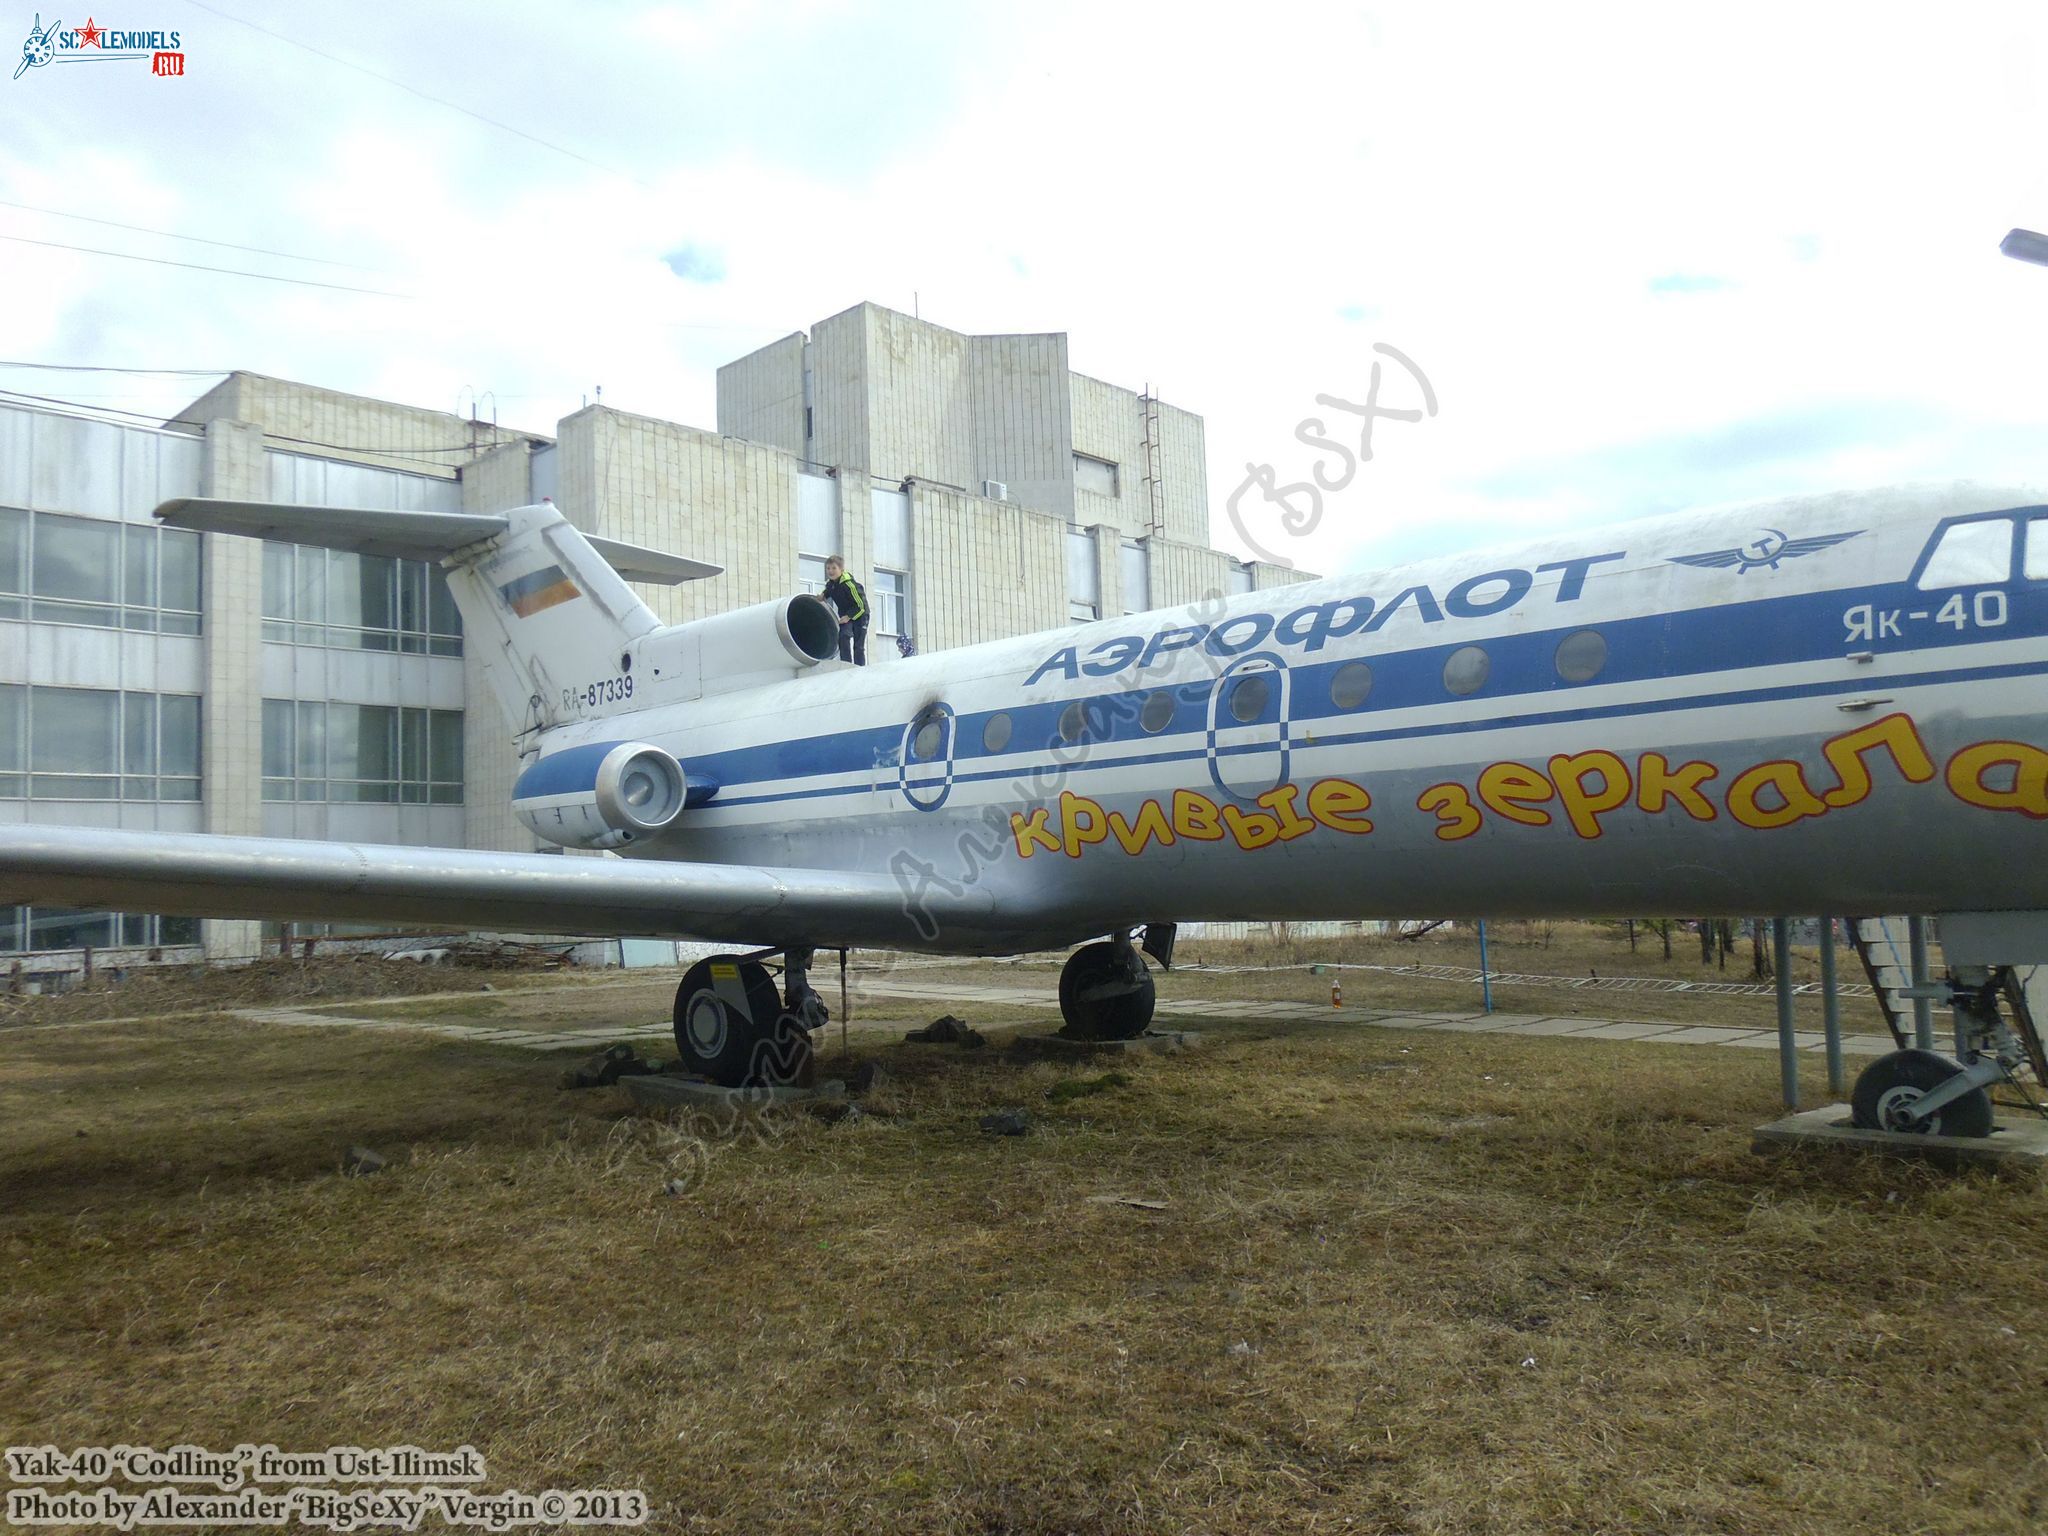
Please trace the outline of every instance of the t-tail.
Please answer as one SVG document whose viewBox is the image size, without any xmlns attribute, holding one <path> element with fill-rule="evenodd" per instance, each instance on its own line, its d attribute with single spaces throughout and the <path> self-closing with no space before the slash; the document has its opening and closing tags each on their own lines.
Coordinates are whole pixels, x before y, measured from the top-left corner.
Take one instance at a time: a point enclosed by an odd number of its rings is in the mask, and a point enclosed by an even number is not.
<svg viewBox="0 0 2048 1536">
<path fill-rule="evenodd" d="M 528 740 L 552 727 L 787 677 L 835 655 L 837 626 L 827 604 L 801 595 L 686 624 L 665 627 L 627 581 L 670 584 L 717 575 L 721 567 L 582 533 L 550 502 L 490 515 L 323 507 L 187 498 L 165 502 L 155 515 L 169 525 L 395 558 L 435 560 L 443 567 L 467 637 L 512 730 Z"/>
</svg>

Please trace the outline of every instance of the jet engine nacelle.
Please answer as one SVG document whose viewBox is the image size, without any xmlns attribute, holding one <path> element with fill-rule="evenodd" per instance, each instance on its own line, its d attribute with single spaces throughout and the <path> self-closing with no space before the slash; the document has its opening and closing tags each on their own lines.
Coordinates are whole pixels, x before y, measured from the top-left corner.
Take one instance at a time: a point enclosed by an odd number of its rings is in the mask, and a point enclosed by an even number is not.
<svg viewBox="0 0 2048 1536">
<path fill-rule="evenodd" d="M 661 630 L 636 641 L 625 659 L 626 669 L 638 684 L 636 703 L 686 699 L 789 679 L 838 656 L 838 620 L 832 606 L 817 596 L 798 594 Z"/>
<path fill-rule="evenodd" d="M 642 742 L 586 744 L 545 756 L 523 772 L 513 788 L 513 809 L 521 821 L 541 838 L 565 847 L 609 850 L 657 833 L 673 825 L 684 809 L 690 792 L 681 763 L 670 753 Z"/>
</svg>

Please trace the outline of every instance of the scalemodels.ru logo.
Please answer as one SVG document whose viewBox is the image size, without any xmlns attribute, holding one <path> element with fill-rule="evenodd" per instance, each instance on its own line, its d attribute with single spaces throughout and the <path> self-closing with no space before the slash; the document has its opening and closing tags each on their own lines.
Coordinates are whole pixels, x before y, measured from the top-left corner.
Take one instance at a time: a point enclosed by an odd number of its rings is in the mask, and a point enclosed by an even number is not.
<svg viewBox="0 0 2048 1536">
<path fill-rule="evenodd" d="M 181 49 L 181 34 L 175 31 L 102 28 L 90 17 L 84 27 L 65 29 L 59 20 L 44 28 L 38 12 L 13 77 L 18 80 L 25 71 L 55 63 L 114 61 L 148 61 L 152 75 L 163 77 L 184 75 L 185 56 Z"/>
</svg>

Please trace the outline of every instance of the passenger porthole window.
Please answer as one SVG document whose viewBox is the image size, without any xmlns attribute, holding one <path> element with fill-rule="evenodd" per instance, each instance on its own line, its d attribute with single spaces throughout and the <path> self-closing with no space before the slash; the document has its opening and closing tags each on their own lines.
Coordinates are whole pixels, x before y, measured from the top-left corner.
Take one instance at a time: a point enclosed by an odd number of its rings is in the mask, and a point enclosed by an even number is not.
<svg viewBox="0 0 2048 1536">
<path fill-rule="evenodd" d="M 1330 688 L 1331 703 L 1337 708 L 1347 710 L 1359 708 L 1369 696 L 1373 682 L 1372 670 L 1367 663 L 1354 661 L 1341 666 L 1332 677 Z"/>
<path fill-rule="evenodd" d="M 1490 659 L 1487 652 L 1480 646 L 1464 646 L 1453 652 L 1446 662 L 1443 671 L 1443 682 L 1447 691 L 1455 695 L 1469 695 L 1483 687 L 1490 673 Z"/>
<path fill-rule="evenodd" d="M 1009 714 L 1005 712 L 1000 712 L 990 717 L 985 724 L 982 738 L 984 750 L 992 754 L 1002 752 L 1008 745 L 1012 735 L 1013 723 Z"/>
<path fill-rule="evenodd" d="M 930 762 L 943 754 L 945 726 L 943 716 L 934 713 L 926 716 L 916 723 L 913 730 L 911 753 L 913 761 Z"/>
<path fill-rule="evenodd" d="M 1582 630 L 1569 635 L 1560 642 L 1555 653 L 1555 668 L 1560 679 L 1568 683 L 1582 683 L 1590 680 L 1603 670 L 1607 657 L 1607 644 L 1602 634 L 1592 630 Z"/>
<path fill-rule="evenodd" d="M 1152 693 L 1146 700 L 1140 713 L 1140 725 L 1145 732 L 1155 734 L 1165 729 L 1172 721 L 1176 712 L 1175 700 L 1170 692 L 1162 690 Z"/>
<path fill-rule="evenodd" d="M 1232 716 L 1241 723 L 1256 721 L 1265 710 L 1270 696 L 1270 685 L 1264 675 L 1253 675 L 1240 678 L 1233 687 L 1229 697 L 1229 706 Z"/>
<path fill-rule="evenodd" d="M 1087 730 L 1087 716 L 1081 701 L 1075 700 L 1061 713 L 1058 729 L 1061 740 L 1069 744 L 1081 742 Z"/>
</svg>

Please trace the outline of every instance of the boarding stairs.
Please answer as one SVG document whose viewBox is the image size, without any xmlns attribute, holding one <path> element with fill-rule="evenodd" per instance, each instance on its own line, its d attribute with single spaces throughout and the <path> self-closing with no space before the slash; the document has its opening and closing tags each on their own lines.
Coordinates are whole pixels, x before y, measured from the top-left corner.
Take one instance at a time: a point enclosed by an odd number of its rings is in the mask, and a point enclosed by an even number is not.
<svg viewBox="0 0 2048 1536">
<path fill-rule="evenodd" d="M 1909 919 L 1901 915 L 1844 919 L 1850 941 L 1862 963 L 1888 1027 L 1899 1049 L 1915 1045 L 1916 1026 Z M 2019 1087 L 2032 1104 L 2048 1098 L 2048 1054 L 2045 1050 L 2037 1020 L 2048 1015 L 2048 966 L 2019 966 L 2005 969 L 2003 994 L 2012 1027 L 2024 1046 L 2027 1064 Z M 1953 1047 L 1953 1021 L 1948 1009 L 1937 1003 L 1929 1004 L 1937 1042 Z M 1930 939 L 1929 978 L 1937 983 L 1944 970 L 1937 943 Z"/>
</svg>

